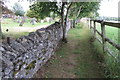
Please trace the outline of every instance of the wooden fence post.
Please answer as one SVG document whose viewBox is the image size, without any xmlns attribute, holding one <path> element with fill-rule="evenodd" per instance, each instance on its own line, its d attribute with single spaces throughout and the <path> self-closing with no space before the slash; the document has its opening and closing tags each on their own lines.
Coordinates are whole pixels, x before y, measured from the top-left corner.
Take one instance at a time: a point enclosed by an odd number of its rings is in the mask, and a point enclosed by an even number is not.
<svg viewBox="0 0 120 80">
<path fill-rule="evenodd" d="M 90 29 L 90 25 L 89 21 L 91 20 L 87 19 L 87 23 L 88 29 Z"/>
<path fill-rule="evenodd" d="M 120 43 L 120 28 L 118 28 L 118 43 Z M 119 49 L 118 56 L 118 62 L 120 63 L 120 51 Z M 119 4 L 120 6 L 120 1 Z M 119 64 L 119 65 L 120 65 L 120 64 Z"/>
<path fill-rule="evenodd" d="M 94 20 L 94 40 L 96 37 L 96 24 Z"/>
<path fill-rule="evenodd" d="M 92 28 L 91 21 L 90 19 L 90 30 Z"/>
<path fill-rule="evenodd" d="M 106 37 L 105 32 L 105 28 L 104 21 L 102 21 L 101 24 L 101 30 L 102 38 L 103 48 L 103 52 L 104 54 L 106 50 L 105 49 L 106 47 L 104 46 L 106 46 L 105 35 Z"/>
</svg>

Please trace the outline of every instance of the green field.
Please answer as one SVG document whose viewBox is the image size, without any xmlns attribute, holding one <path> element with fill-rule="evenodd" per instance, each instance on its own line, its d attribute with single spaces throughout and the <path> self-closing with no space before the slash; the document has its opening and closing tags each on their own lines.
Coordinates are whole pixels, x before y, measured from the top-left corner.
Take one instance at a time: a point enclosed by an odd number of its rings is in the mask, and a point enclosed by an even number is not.
<svg viewBox="0 0 120 80">
<path fill-rule="evenodd" d="M 1 23 L 1 26 L 4 37 L 8 37 L 8 36 L 13 38 L 17 38 L 23 35 L 28 35 L 28 33 L 35 31 L 35 30 L 40 28 L 45 27 L 53 23 L 54 22 L 50 23 L 46 22 L 42 23 L 37 23 L 34 25 L 33 26 L 30 22 L 30 19 L 27 19 L 25 23 L 24 22 L 23 26 L 19 26 L 19 23 L 15 22 L 14 23 L 12 19 L 3 19 Z M 10 31 L 6 32 L 6 30 L 7 29 Z"/>
<path fill-rule="evenodd" d="M 12 19 L 4 19 L 2 22 L 1 26 L 3 27 L 1 28 L 6 27 L 15 27 L 19 26 L 19 23 L 15 22 L 14 23 Z M 37 23 L 34 25 L 33 26 L 30 22 L 30 18 L 29 20 L 28 18 L 22 27 L 37 27 L 42 25 L 51 24 L 47 22 L 41 23 Z"/>
<path fill-rule="evenodd" d="M 110 26 L 105 26 L 106 36 L 107 37 L 116 42 L 117 44 L 118 42 L 118 28 L 117 28 Z M 99 24 L 97 24 L 97 27 L 96 27 L 99 32 L 101 32 L 101 28 Z"/>
</svg>

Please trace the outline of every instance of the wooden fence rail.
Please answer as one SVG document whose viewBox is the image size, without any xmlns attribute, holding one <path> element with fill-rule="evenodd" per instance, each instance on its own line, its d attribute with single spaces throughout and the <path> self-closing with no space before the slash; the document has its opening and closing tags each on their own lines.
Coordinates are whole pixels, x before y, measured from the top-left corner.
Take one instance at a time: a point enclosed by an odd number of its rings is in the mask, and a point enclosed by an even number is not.
<svg viewBox="0 0 120 80">
<path fill-rule="evenodd" d="M 120 43 L 116 43 L 112 40 L 107 37 L 106 34 L 105 28 L 106 26 L 104 25 L 107 25 L 111 27 L 114 27 L 119 29 L 120 27 L 120 23 L 118 22 L 111 22 L 100 20 L 90 20 L 90 29 L 93 29 L 95 39 L 97 39 L 102 45 L 103 51 L 104 53 L 107 52 L 113 57 L 116 59 L 116 58 L 113 54 L 111 50 L 107 48 L 106 42 L 107 42 L 113 46 L 117 49 L 119 50 L 118 56 L 119 54 L 120 56 Z M 100 23 L 101 25 L 101 32 L 100 32 L 95 28 L 97 27 L 96 23 Z M 100 35 L 102 37 L 102 41 L 96 34 L 97 32 L 99 36 Z M 92 24 L 93 22 L 93 26 Z M 118 34 L 119 36 L 119 33 Z M 117 58 L 117 60 L 118 60 L 118 59 Z M 119 59 L 119 61 L 120 61 L 120 60 Z"/>
</svg>

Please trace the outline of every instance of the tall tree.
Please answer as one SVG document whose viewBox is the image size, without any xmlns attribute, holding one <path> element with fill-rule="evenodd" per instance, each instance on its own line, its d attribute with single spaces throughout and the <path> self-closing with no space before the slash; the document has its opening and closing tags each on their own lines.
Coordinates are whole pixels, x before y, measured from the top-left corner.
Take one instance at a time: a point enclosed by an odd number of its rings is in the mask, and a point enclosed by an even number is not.
<svg viewBox="0 0 120 80">
<path fill-rule="evenodd" d="M 57 2 L 35 2 L 34 4 L 30 6 L 30 10 L 32 14 L 33 13 L 36 14 L 36 18 L 42 19 L 45 18 L 45 17 L 50 15 L 50 12 L 52 12 L 56 13 L 58 8 L 57 4 L 56 6 Z"/>
<path fill-rule="evenodd" d="M 75 20 L 78 18 L 87 17 L 96 17 L 94 16 L 98 15 L 97 11 L 99 8 L 99 2 L 75 2 L 71 7 L 70 11 L 69 15 L 70 13 L 69 17 L 73 19 L 73 20 L 75 24 Z M 74 26 L 75 28 L 75 25 Z"/>
<path fill-rule="evenodd" d="M 24 14 L 25 13 L 23 8 L 19 3 L 15 3 L 13 7 L 13 12 L 14 10 L 15 15 L 23 16 Z"/>
<path fill-rule="evenodd" d="M 59 14 L 57 15 L 61 16 L 61 23 L 63 31 L 63 41 L 66 42 L 67 42 L 65 34 L 66 32 L 66 22 L 68 15 L 70 7 L 72 4 L 71 2 L 58 2 L 60 3 L 56 2 L 38 2 L 34 3 L 34 4 L 30 6 L 30 10 L 34 12 L 34 13 L 38 15 L 39 18 L 45 18 L 46 16 L 50 16 L 50 13 L 53 12 L 55 14 Z M 66 10 L 66 14 L 65 12 Z"/>
<path fill-rule="evenodd" d="M 37 15 L 34 11 L 28 10 L 26 16 L 31 17 L 29 18 L 34 18 L 35 17 L 38 21 L 40 17 L 39 16 L 37 12 Z"/>
<path fill-rule="evenodd" d="M 66 42 L 67 42 L 65 34 L 66 32 L 66 26 L 68 15 L 73 16 L 71 17 L 75 17 L 74 20 L 79 17 L 83 17 L 88 15 L 90 12 L 90 11 L 94 11 L 93 12 L 97 10 L 98 8 L 99 7 L 94 7 L 94 5 L 98 5 L 100 3 L 96 3 L 84 2 L 85 3 L 81 2 L 58 2 L 60 3 L 56 2 L 38 2 L 34 3 L 34 4 L 30 6 L 30 10 L 37 14 L 38 14 L 39 19 L 40 18 L 43 18 L 50 15 L 50 12 L 52 12 L 56 13 L 61 16 L 61 23 L 63 31 L 63 41 Z M 77 7 L 77 12 L 76 10 Z M 73 12 L 76 11 L 75 13 Z"/>
</svg>

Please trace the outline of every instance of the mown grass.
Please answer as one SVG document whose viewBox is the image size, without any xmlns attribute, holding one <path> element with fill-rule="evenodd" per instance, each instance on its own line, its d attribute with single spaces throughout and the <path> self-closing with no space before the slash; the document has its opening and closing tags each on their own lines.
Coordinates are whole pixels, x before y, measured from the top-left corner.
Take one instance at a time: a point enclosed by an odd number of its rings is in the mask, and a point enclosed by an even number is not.
<svg viewBox="0 0 120 80">
<path fill-rule="evenodd" d="M 14 32 L 16 33 L 12 32 L 8 32 L 10 33 L 5 32 L 4 34 L 3 32 L 3 39 L 7 38 L 5 37 L 10 37 L 14 39 L 16 39 L 22 36 L 25 36 L 29 34 L 29 32 Z"/>
<path fill-rule="evenodd" d="M 99 67 L 98 61 L 99 63 L 99 61 L 96 55 L 99 55 L 96 52 L 91 45 L 90 39 L 92 35 L 89 30 L 88 30 L 86 26 L 85 28 L 83 24 L 78 24 L 77 23 L 76 28 L 72 28 L 68 33 L 68 38 L 67 36 L 68 43 L 62 43 L 58 50 L 55 53 L 55 55 L 53 59 L 51 60 L 50 61 L 45 68 L 43 78 L 47 76 L 49 78 L 104 78 L 104 72 L 102 71 L 102 67 Z M 39 74 L 37 74 L 38 76 L 39 78 Z"/>
<path fill-rule="evenodd" d="M 89 43 L 89 41 L 92 37 L 92 35 L 88 29 L 87 26 L 81 23 L 80 23 L 78 24 L 77 24 L 75 29 L 70 31 L 69 34 L 70 35 L 74 35 L 73 37 L 79 41 L 75 50 L 74 53 L 75 54 L 79 55 L 80 57 L 77 58 L 77 62 L 78 64 L 76 68 L 75 67 L 75 71 L 76 75 L 80 76 L 78 77 L 87 78 L 85 77 L 90 78 L 96 78 L 100 77 L 99 78 L 104 76 L 104 74 L 102 70 L 102 66 L 101 69 L 97 63 L 98 62 L 103 60 L 102 57 L 100 57 L 98 58 L 100 52 L 98 50 L 97 52 L 96 46 L 91 45 L 92 42 Z M 101 70 L 101 71 L 99 70 L 100 68 Z"/>
<path fill-rule="evenodd" d="M 1 24 L 2 28 L 7 27 L 18 27 L 19 25 L 19 23 L 15 22 L 11 19 L 4 19 Z M 52 24 L 47 22 L 41 23 L 39 22 L 34 25 L 33 25 L 30 23 L 30 19 L 27 19 L 25 23 L 24 22 L 23 26 L 20 27 L 37 27 L 43 25 L 50 24 Z M 53 23 L 53 22 L 52 21 L 52 23 Z"/>
<path fill-rule="evenodd" d="M 103 61 L 102 67 L 103 65 L 105 67 L 104 71 L 105 69 L 105 74 L 106 78 L 120 78 L 120 54 L 119 50 L 118 50 L 114 47 L 108 43 L 106 44 L 108 47 L 113 53 L 113 54 L 117 59 L 117 60 L 110 55 L 106 52 L 107 53 L 103 54 L 102 45 L 96 40 L 95 39 L 93 46 L 94 44 L 94 49 L 95 53 L 100 53 L 98 54 L 102 56 L 101 57 Z M 111 39 L 115 42 L 119 44 L 120 44 L 119 39 L 119 34 L 118 30 L 120 30 L 118 28 L 110 27 L 111 26 L 106 26 L 105 30 L 106 28 L 106 36 Z M 100 25 L 97 25 L 97 30 L 101 32 L 101 30 Z M 79 74 L 80 74 L 79 70 L 78 73 Z M 84 70 L 83 68 L 82 70 Z M 76 52 L 77 54 L 77 51 Z"/>
<path fill-rule="evenodd" d="M 67 36 L 68 42 L 69 43 L 64 44 L 55 52 L 56 56 L 57 57 L 49 61 L 53 63 L 46 66 L 49 66 L 49 69 L 48 67 L 44 69 L 47 69 L 44 76 L 42 77 L 47 76 L 49 78 L 63 77 L 82 78 L 104 78 L 102 77 L 111 78 L 118 78 L 120 77 L 119 73 L 120 71 L 119 64 L 109 55 L 107 53 L 103 54 L 102 47 L 102 45 L 96 40 L 91 42 L 91 37 L 93 37 L 93 34 L 88 31 L 87 27 L 82 27 L 85 25 L 81 24 L 77 24 L 76 28 L 71 29 L 68 33 L 68 38 Z M 63 76 L 66 75 L 68 76 Z"/>
<path fill-rule="evenodd" d="M 98 60 L 97 55 L 100 55 L 96 53 L 96 49 L 92 48 L 94 47 L 90 45 L 89 40 L 92 36 L 92 35 L 84 24 L 80 23 L 76 25 L 76 28 L 71 29 L 68 33 L 68 41 L 69 39 L 71 43 L 70 43 L 73 48 L 73 49 L 70 50 L 69 47 L 64 46 L 64 50 L 62 47 L 62 52 L 63 54 L 61 55 L 66 55 L 66 56 L 75 54 L 73 55 L 77 56 L 75 58 L 77 65 L 76 63 L 76 67 L 72 70 L 65 70 L 71 73 L 75 73 L 73 74 L 77 75 L 78 78 L 99 78 L 104 76 L 104 73 L 103 73 L 101 68 L 101 71 L 98 67 L 98 63 L 96 62 L 99 62 L 99 58 Z M 58 50 L 60 51 L 55 54 L 59 55 L 57 54 L 61 53 L 61 50 Z M 70 46 L 69 44 L 68 46 Z M 76 46 L 73 46 L 74 45 Z"/>
<path fill-rule="evenodd" d="M 38 27 L 51 24 L 54 22 L 50 23 L 46 22 L 42 23 L 37 23 L 34 25 L 33 26 L 30 22 L 30 19 L 27 19 L 25 23 L 24 22 L 23 26 L 19 26 L 19 23 L 15 22 L 11 19 L 9 18 L 10 19 L 6 18 L 8 19 L 3 19 L 1 23 L 2 33 L 3 31 L 3 36 L 4 38 L 10 36 L 8 37 L 17 38 L 24 35 L 28 35 L 30 33 L 29 29 L 25 31 L 24 29 L 23 31 L 19 28 L 31 28 Z M 7 32 L 6 29 L 10 30 Z"/>
</svg>

